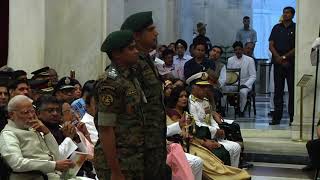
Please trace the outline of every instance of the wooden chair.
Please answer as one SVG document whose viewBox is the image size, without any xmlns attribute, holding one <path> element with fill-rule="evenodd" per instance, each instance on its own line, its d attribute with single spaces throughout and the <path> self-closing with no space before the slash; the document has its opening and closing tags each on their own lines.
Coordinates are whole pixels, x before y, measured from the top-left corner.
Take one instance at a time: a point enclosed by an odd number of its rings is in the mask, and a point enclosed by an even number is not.
<svg viewBox="0 0 320 180">
<path fill-rule="evenodd" d="M 228 106 L 229 104 L 233 106 L 234 106 L 235 113 L 234 116 L 236 120 L 236 115 L 240 110 L 240 85 L 241 69 L 239 68 L 235 69 L 226 69 L 226 82 L 224 86 L 227 88 L 230 87 L 236 87 L 236 90 L 234 91 L 224 91 L 223 94 L 227 96 L 226 109 L 227 113 L 228 111 Z"/>
<path fill-rule="evenodd" d="M 253 107 L 254 115 L 256 115 L 256 101 L 255 99 L 256 95 L 255 88 L 255 84 L 253 84 L 252 89 L 249 93 L 248 91 L 247 100 L 247 101 L 245 109 L 248 108 L 249 116 L 250 118 L 251 116 L 251 106 Z"/>
</svg>

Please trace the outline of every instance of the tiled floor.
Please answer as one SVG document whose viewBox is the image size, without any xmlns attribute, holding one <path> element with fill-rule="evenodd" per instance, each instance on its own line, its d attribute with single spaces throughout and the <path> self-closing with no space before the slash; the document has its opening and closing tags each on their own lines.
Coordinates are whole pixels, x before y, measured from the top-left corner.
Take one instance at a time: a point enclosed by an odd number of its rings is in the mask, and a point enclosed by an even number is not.
<svg viewBox="0 0 320 180">
<path fill-rule="evenodd" d="M 256 100 L 256 113 L 257 111 L 256 117 L 253 113 L 253 108 L 251 108 L 251 114 L 250 118 L 249 115 L 248 110 L 246 110 L 245 115 L 246 116 L 242 118 L 236 117 L 235 121 L 240 124 L 241 128 L 250 129 L 273 129 L 275 130 L 290 129 L 290 126 L 288 126 L 289 122 L 289 117 L 288 115 L 286 106 L 284 106 L 284 110 L 283 117 L 280 123 L 282 124 L 278 125 L 274 125 L 270 127 L 268 123 L 271 121 L 271 116 L 268 116 L 269 111 L 270 113 L 270 109 L 269 100 L 270 100 L 269 95 L 257 95 Z M 234 116 L 234 108 L 230 106 L 227 113 L 226 111 L 226 115 L 225 119 L 235 119 Z"/>
<path fill-rule="evenodd" d="M 252 180 L 308 180 L 313 179 L 314 173 L 313 171 L 309 172 L 303 172 L 302 170 L 303 166 L 301 165 L 282 164 L 268 163 L 263 163 L 253 162 L 254 166 L 253 168 L 248 170 L 248 171 L 252 176 Z"/>
<path fill-rule="evenodd" d="M 275 163 L 253 162 L 254 167 L 247 170 L 252 176 L 252 180 L 302 180 L 313 179 L 314 172 L 304 172 L 301 170 L 304 165 L 280 164 Z M 268 114 L 270 110 L 269 99 L 269 95 L 258 95 L 256 99 L 256 105 L 257 113 L 255 117 L 253 114 L 253 108 L 251 111 L 251 116 L 250 118 L 247 110 L 244 118 L 239 118 L 237 117 L 235 121 L 241 125 L 241 129 L 247 129 L 276 130 L 290 130 L 288 113 L 285 107 L 284 111 L 283 118 L 280 125 L 275 125 L 271 126 L 268 124 L 271 120 L 271 118 Z M 229 107 L 229 111 L 224 119 L 234 119 L 233 107 Z"/>
</svg>

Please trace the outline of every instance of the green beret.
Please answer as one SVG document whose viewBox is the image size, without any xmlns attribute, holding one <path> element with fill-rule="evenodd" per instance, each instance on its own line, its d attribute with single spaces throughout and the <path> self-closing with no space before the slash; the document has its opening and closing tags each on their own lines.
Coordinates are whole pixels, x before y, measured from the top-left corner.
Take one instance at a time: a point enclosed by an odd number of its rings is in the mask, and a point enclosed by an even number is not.
<svg viewBox="0 0 320 180">
<path fill-rule="evenodd" d="M 145 28 L 153 24 L 152 13 L 152 11 L 148 11 L 146 12 L 140 12 L 132 15 L 127 18 L 124 22 L 121 27 L 121 30 L 130 30 L 134 32 L 138 32 L 143 30 Z"/>
<path fill-rule="evenodd" d="M 110 53 L 114 50 L 119 50 L 130 45 L 133 41 L 133 34 L 131 31 L 125 30 L 121 30 L 119 31 L 115 31 L 109 34 L 102 44 L 101 49 L 102 52 Z"/>
</svg>

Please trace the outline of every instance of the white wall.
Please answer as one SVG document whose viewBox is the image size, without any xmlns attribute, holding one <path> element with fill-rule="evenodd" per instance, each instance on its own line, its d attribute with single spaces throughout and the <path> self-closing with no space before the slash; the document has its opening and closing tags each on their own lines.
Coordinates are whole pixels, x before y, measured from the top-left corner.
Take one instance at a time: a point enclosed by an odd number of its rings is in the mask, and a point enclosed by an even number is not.
<svg viewBox="0 0 320 180">
<path fill-rule="evenodd" d="M 107 23 L 108 21 L 107 33 L 114 32 L 112 31 L 119 30 L 124 20 L 125 16 L 125 0 L 107 0 Z"/>
<path fill-rule="evenodd" d="M 192 16 L 194 29 L 196 32 L 196 25 L 199 21 L 203 22 L 207 24 L 207 35 L 210 39 L 213 44 L 228 46 L 231 46 L 235 40 L 236 33 L 242 26 L 243 28 L 242 19 L 244 16 L 248 16 L 252 17 L 252 0 L 243 0 L 239 1 L 227 0 L 213 0 L 215 1 L 207 0 L 192 0 L 192 13 L 189 14 Z"/>
<path fill-rule="evenodd" d="M 91 0 L 90 3 L 86 0 L 72 0 L 67 1 L 63 0 L 46 0 L 46 27 L 45 32 L 46 36 L 45 45 L 45 64 L 56 69 L 61 77 L 69 75 L 70 70 L 76 70 L 76 78 L 82 82 L 82 83 L 89 79 L 96 79 L 98 75 L 102 73 L 105 67 L 104 68 L 105 61 L 100 50 L 101 45 L 106 35 L 105 31 L 106 27 L 106 16 L 105 12 L 106 4 L 106 0 Z"/>
<path fill-rule="evenodd" d="M 132 14 L 143 11 L 152 11 L 153 13 L 153 19 L 159 33 L 158 40 L 159 44 L 168 44 L 168 43 L 176 40 L 176 36 L 174 32 L 176 32 L 176 31 L 172 29 L 175 29 L 173 17 L 171 15 L 175 13 L 171 12 L 175 9 L 173 0 L 147 0 L 149 1 L 143 0 L 125 0 L 125 18 Z"/>
<path fill-rule="evenodd" d="M 30 0 L 26 1 L 16 0 L 10 0 L 9 9 L 10 13 L 9 18 L 9 45 L 8 66 L 9 66 L 15 69 L 21 69 L 25 70 L 29 73 L 36 69 L 42 67 L 44 60 L 44 51 L 45 31 L 44 33 L 45 25 L 45 0 Z"/>
</svg>

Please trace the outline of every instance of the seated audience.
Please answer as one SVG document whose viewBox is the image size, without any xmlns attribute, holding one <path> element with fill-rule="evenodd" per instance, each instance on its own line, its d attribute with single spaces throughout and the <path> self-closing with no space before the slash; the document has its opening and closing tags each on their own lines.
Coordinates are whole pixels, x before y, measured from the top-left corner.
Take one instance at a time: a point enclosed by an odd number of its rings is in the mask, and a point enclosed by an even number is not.
<svg viewBox="0 0 320 180">
<path fill-rule="evenodd" d="M 214 144 L 211 140 L 203 138 L 200 131 L 196 131 L 196 132 L 192 129 L 195 125 L 193 119 L 190 125 L 190 118 L 193 118 L 187 113 L 188 107 L 188 96 L 186 90 L 182 87 L 175 87 L 172 91 L 170 105 L 167 111 L 167 120 L 168 128 L 167 133 L 175 134 L 171 132 L 175 132 L 177 134 L 182 134 L 187 145 L 187 150 L 189 149 L 191 154 L 195 155 L 199 157 L 203 160 L 203 176 L 207 179 L 221 180 L 228 179 L 248 179 L 250 178 L 249 174 L 245 171 L 234 167 L 224 165 L 223 162 L 212 153 L 212 149 L 217 148 L 216 144 Z M 188 158 L 188 154 L 186 153 L 186 154 Z M 199 128 L 195 129 L 198 130 Z"/>
<path fill-rule="evenodd" d="M 85 100 L 88 95 L 88 94 L 92 94 L 94 90 L 95 80 L 88 80 L 84 85 L 82 89 L 82 97 L 73 101 L 71 105 L 73 109 L 74 110 L 75 110 L 80 117 L 80 120 L 85 115 L 86 111 L 86 109 Z"/>
<path fill-rule="evenodd" d="M 205 56 L 206 48 L 206 44 L 202 41 L 198 41 L 194 43 L 194 55 L 192 59 L 185 63 L 184 68 L 184 75 L 185 79 L 187 79 L 191 76 L 197 73 L 207 71 L 210 67 L 210 69 L 215 70 L 215 66 L 213 61 L 208 60 Z"/>
<path fill-rule="evenodd" d="M 248 92 L 252 90 L 252 86 L 254 83 L 256 79 L 256 73 L 255 64 L 254 60 L 250 57 L 243 54 L 243 47 L 242 43 L 237 41 L 233 45 L 234 50 L 236 54 L 228 59 L 227 68 L 236 69 L 236 68 L 241 69 L 240 84 L 240 107 L 239 116 L 242 117 L 244 116 L 244 112 L 245 106 L 247 102 L 247 96 Z M 232 92 L 237 90 L 238 87 L 234 86 L 230 86 L 226 87 L 225 85 L 224 90 L 224 91 L 228 92 Z"/>
<path fill-rule="evenodd" d="M 62 118 L 61 113 L 62 110 L 59 102 L 54 96 L 46 95 L 39 98 L 35 103 L 37 115 L 42 122 L 46 125 L 55 138 L 59 146 L 59 150 L 62 156 L 66 156 L 67 157 L 72 154 L 76 150 L 91 155 L 93 158 L 93 146 L 91 142 L 90 136 L 86 128 L 85 124 L 80 122 L 70 115 Z M 92 172 L 91 174 L 92 169 L 92 165 L 90 163 L 86 163 L 78 173 L 79 176 L 83 176 L 85 171 L 86 176 L 93 177 Z M 69 154 L 65 154 L 66 152 L 70 152 Z"/>
<path fill-rule="evenodd" d="M 54 89 L 53 95 L 57 97 L 56 98 L 62 103 L 65 102 L 70 103 L 75 99 L 74 94 L 75 89 L 74 85 L 71 84 L 71 78 L 68 77 L 64 77 L 60 79 Z"/>
<path fill-rule="evenodd" d="M 13 80 L 9 83 L 8 88 L 8 89 L 10 96 L 10 98 L 12 98 L 17 95 L 21 95 L 30 96 L 30 88 L 28 82 L 25 80 Z"/>
<path fill-rule="evenodd" d="M 173 63 L 173 59 L 174 53 L 172 50 L 168 49 L 167 49 L 163 51 L 162 54 L 164 62 L 164 64 L 156 64 L 156 68 L 157 68 L 160 75 L 164 80 L 169 79 L 175 78 L 177 76 L 175 71 L 175 67 Z"/>
<path fill-rule="evenodd" d="M 55 69 L 51 68 L 48 70 L 50 82 L 51 82 L 53 87 L 54 86 L 58 83 L 59 78 L 58 80 L 58 75 Z"/>
<path fill-rule="evenodd" d="M 7 111 L 7 106 L 9 98 L 9 94 L 8 90 L 7 85 L 9 79 L 9 75 L 6 73 L 1 73 L 0 76 L 0 133 L 3 128 L 4 128 L 7 123 L 8 114 Z"/>
<path fill-rule="evenodd" d="M 85 123 L 85 124 L 90 135 L 90 138 L 92 142 L 94 145 L 97 143 L 98 139 L 98 132 L 95 125 L 94 118 L 96 117 L 97 113 L 97 108 L 94 91 L 94 86 L 93 84 L 92 88 L 85 97 L 84 99 L 85 103 L 86 111 L 84 115 L 81 119 L 81 122 Z M 95 80 L 93 83 L 95 84 Z"/>
<path fill-rule="evenodd" d="M 163 51 L 167 49 L 168 47 L 165 45 L 159 45 L 157 51 L 157 58 L 158 58 L 162 60 L 163 60 L 163 56 L 162 55 Z"/>
<path fill-rule="evenodd" d="M 221 55 L 223 52 L 222 48 L 220 46 L 216 46 L 216 44 L 209 52 L 209 60 L 212 60 L 214 62 L 215 66 L 215 73 L 217 74 L 218 78 L 218 88 L 224 86 L 226 79 L 226 68 L 225 64 L 223 64 L 220 60 Z"/>
<path fill-rule="evenodd" d="M 74 98 L 77 99 L 81 98 L 82 92 L 82 86 L 79 81 L 75 79 L 71 79 L 71 85 L 75 86 L 74 87 Z"/>
<path fill-rule="evenodd" d="M 60 179 L 60 175 L 57 171 L 65 171 L 74 166 L 74 163 L 70 160 L 64 159 L 60 160 L 59 148 L 57 143 L 50 131 L 41 121 L 37 119 L 34 110 L 31 99 L 23 95 L 17 95 L 10 100 L 8 104 L 8 110 L 10 118 L 7 124 L 1 133 L 0 138 L 0 153 L 14 172 L 40 171 L 43 173 L 48 175 L 49 179 Z M 29 174 L 20 174 L 12 173 L 9 179 L 16 180 L 31 180 L 40 179 L 39 175 Z"/>
<path fill-rule="evenodd" d="M 13 72 L 12 71 L 11 77 L 12 79 L 17 80 L 22 80 L 27 81 L 27 73 L 23 70 L 17 70 Z"/>
<path fill-rule="evenodd" d="M 173 62 L 177 76 L 177 78 L 181 80 L 185 80 L 184 75 L 184 67 L 185 63 L 191 59 L 193 58 L 191 56 L 186 54 L 186 51 L 188 47 L 187 42 L 181 39 L 179 39 L 175 42 L 175 46 L 176 54 L 173 58 Z"/>
<path fill-rule="evenodd" d="M 175 44 L 176 43 L 172 42 L 168 45 L 168 49 L 174 51 L 172 52 L 176 53 L 175 50 Z"/>
<path fill-rule="evenodd" d="M 48 72 L 50 68 L 47 66 L 45 67 L 44 67 L 34 71 L 31 74 L 34 76 L 30 79 L 35 80 L 50 80 L 50 76 L 49 72 Z"/>
</svg>

